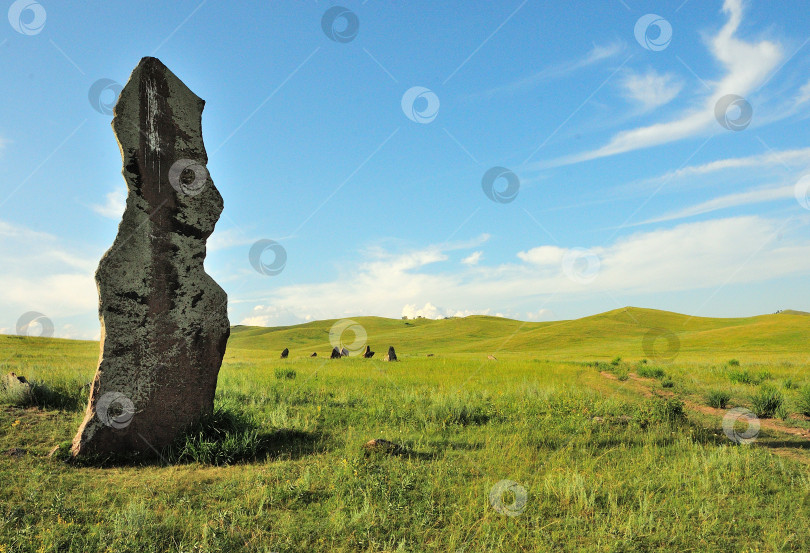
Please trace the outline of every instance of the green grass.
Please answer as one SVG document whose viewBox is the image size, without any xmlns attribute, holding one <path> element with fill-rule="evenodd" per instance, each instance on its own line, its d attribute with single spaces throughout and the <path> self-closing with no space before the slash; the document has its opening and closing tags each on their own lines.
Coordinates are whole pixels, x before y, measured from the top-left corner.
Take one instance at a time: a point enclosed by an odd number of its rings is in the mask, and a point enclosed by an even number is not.
<svg viewBox="0 0 810 553">
<path fill-rule="evenodd" d="M 771 418 L 779 412 L 784 402 L 784 397 L 781 391 L 773 386 L 762 386 L 751 399 L 752 410 L 759 418 Z"/>
<path fill-rule="evenodd" d="M 714 408 L 721 409 L 725 409 L 727 406 L 731 398 L 731 394 L 727 391 L 723 390 L 710 390 L 707 395 L 707 401 L 708 405 Z"/>
<path fill-rule="evenodd" d="M 0 552 L 317 551 L 598 551 L 807 551 L 810 547 L 810 475 L 806 443 L 764 428 L 754 445 L 737 446 L 723 435 L 720 419 L 689 411 L 688 402 L 705 404 L 710 390 L 723 390 L 728 406 L 756 407 L 751 396 L 775 389 L 791 407 L 810 395 L 806 364 L 810 317 L 783 313 L 745 319 L 706 319 L 630 308 L 570 322 L 524 323 L 489 317 L 407 321 L 359 317 L 376 352 L 395 345 L 401 363 L 359 358 L 328 360 L 330 320 L 282 329 L 235 327 L 219 380 L 215 411 L 151 463 L 77 467 L 46 456 L 54 445 L 70 441 L 79 425 L 98 356 L 98 343 L 0 336 L 2 373 L 15 371 L 51 391 L 50 400 L 31 403 L 0 398 Z M 646 328 L 667 328 L 679 336 L 681 349 L 674 361 L 641 363 Z M 512 480 L 526 491 L 525 508 L 516 516 L 506 516 L 490 505 L 490 491 L 502 480 Z M 361 445 L 375 437 L 401 444 L 408 453 L 394 456 L 366 452 Z M 738 369 L 780 383 L 789 378 L 797 388 L 730 381 L 729 371 Z M 24 456 L 5 455 L 10 447 L 28 451 Z M 279 361 L 277 352 L 290 347 L 290 358 Z M 807 424 L 793 417 L 783 424 Z M 625 378 L 608 379 L 601 372 Z"/>
</svg>

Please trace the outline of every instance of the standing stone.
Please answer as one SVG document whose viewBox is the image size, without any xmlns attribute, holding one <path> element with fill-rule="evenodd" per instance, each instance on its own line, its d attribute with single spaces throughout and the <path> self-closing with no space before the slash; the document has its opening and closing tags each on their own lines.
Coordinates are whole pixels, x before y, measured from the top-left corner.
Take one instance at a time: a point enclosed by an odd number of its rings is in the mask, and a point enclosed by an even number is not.
<svg viewBox="0 0 810 553">
<path fill-rule="evenodd" d="M 313 352 L 310 356 L 312 358 L 317 357 L 317 352 Z"/>
<path fill-rule="evenodd" d="M 99 366 L 92 385 L 86 415 L 72 444 L 72 455 L 151 454 L 170 444 L 184 429 L 212 411 L 218 374 L 230 332 L 225 291 L 203 270 L 207 242 L 222 211 L 223 200 L 206 171 L 207 156 L 202 137 L 201 120 L 204 103 L 156 58 L 146 57 L 134 69 L 115 106 L 112 125 L 119 144 L 128 194 L 125 211 L 112 247 L 103 255 L 96 273 L 101 329 Z"/>
<path fill-rule="evenodd" d="M 341 349 L 340 353 L 341 357 L 348 357 L 350 354 L 349 350 L 345 347 Z"/>
<path fill-rule="evenodd" d="M 370 346 L 367 345 L 364 354 L 364 358 L 371 358 L 374 356 L 375 352 L 373 351 L 371 351 Z"/>
<path fill-rule="evenodd" d="M 384 358 L 383 360 L 386 361 L 398 361 L 395 351 L 394 347 L 390 346 L 387 354 Z"/>
<path fill-rule="evenodd" d="M 330 359 L 337 359 L 341 358 L 341 354 L 337 347 L 334 347 L 331 353 Z"/>
<path fill-rule="evenodd" d="M 285 348 L 281 353 L 281 354 L 280 358 L 285 359 L 288 357 L 289 353 L 289 349 L 287 348 Z"/>
</svg>

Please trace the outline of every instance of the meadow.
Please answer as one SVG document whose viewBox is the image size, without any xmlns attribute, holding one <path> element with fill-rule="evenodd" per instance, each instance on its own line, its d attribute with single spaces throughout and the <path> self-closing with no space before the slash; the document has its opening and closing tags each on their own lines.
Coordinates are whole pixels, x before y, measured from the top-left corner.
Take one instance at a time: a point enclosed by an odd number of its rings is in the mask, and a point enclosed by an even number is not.
<svg viewBox="0 0 810 553">
<path fill-rule="evenodd" d="M 405 551 L 409 552 L 548 551 L 638 552 L 649 551 L 810 551 L 810 452 L 807 439 L 810 426 L 810 316 L 794 312 L 739 319 L 702 318 L 629 307 L 573 321 L 531 323 L 479 316 L 447 320 L 354 318 L 377 355 L 329 360 L 331 320 L 278 328 L 234 327 L 220 376 L 214 414 L 153 460 L 81 465 L 66 462 L 68 445 L 82 419 L 98 354 L 98 343 L 0 335 L 0 372 L 22 374 L 35 384 L 33 395 L 0 397 L 0 552 L 194 552 Z M 736 443 L 722 429 L 723 416 L 738 406 L 757 412 L 761 427 L 751 443 Z M 362 448 L 373 437 L 401 444 L 403 452 L 393 455 Z M 401 361 L 388 364 L 381 359 L 392 344 Z M 283 348 L 290 348 L 290 358 L 278 359 Z"/>
</svg>

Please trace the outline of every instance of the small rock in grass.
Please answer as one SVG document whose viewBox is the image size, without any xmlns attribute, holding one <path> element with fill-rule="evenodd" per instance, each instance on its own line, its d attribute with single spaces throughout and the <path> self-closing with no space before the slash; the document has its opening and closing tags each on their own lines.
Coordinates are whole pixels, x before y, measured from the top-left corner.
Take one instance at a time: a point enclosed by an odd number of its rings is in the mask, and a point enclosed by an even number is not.
<svg viewBox="0 0 810 553">
<path fill-rule="evenodd" d="M 407 449 L 402 446 L 393 442 L 383 439 L 371 439 L 362 446 L 367 452 L 376 452 L 391 455 L 401 455 L 407 453 Z"/>
<path fill-rule="evenodd" d="M 289 349 L 287 348 L 286 348 L 281 352 L 281 356 L 279 356 L 283 359 L 285 359 L 288 357 L 289 353 Z"/>
</svg>

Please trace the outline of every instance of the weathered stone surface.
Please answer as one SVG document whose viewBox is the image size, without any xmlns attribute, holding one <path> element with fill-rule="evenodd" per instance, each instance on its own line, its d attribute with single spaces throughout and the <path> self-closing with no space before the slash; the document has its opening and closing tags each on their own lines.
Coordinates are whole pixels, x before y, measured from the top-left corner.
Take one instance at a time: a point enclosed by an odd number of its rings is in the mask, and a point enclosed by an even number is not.
<svg viewBox="0 0 810 553">
<path fill-rule="evenodd" d="M 30 384 L 24 376 L 19 376 L 13 372 L 9 372 L 0 379 L 0 387 L 5 390 L 16 393 L 23 392 L 30 392 L 31 388 Z"/>
<path fill-rule="evenodd" d="M 285 359 L 289 356 L 289 350 L 290 349 L 286 348 L 281 352 L 280 358 Z"/>
<path fill-rule="evenodd" d="M 334 347 L 331 353 L 330 359 L 337 359 L 341 358 L 341 354 L 337 347 Z"/>
<path fill-rule="evenodd" d="M 387 354 L 384 358 L 383 360 L 386 361 L 398 361 L 395 350 L 393 346 L 390 346 Z"/>
<path fill-rule="evenodd" d="M 364 358 L 371 358 L 374 356 L 375 352 L 373 351 L 371 351 L 370 346 L 367 345 L 364 354 Z"/>
<path fill-rule="evenodd" d="M 101 324 L 100 357 L 85 417 L 73 442 L 71 455 L 150 454 L 171 443 L 183 429 L 212 411 L 217 379 L 229 333 L 226 294 L 204 270 L 206 243 L 223 209 L 223 201 L 205 169 L 208 160 L 202 137 L 201 120 L 204 103 L 156 58 L 143 58 L 131 75 L 115 106 L 112 125 L 119 144 L 128 194 L 125 211 L 112 247 L 103 255 L 95 276 L 99 292 L 99 316 Z"/>
<path fill-rule="evenodd" d="M 362 446 L 368 452 L 373 452 L 391 455 L 403 455 L 408 453 L 407 449 L 402 445 L 383 439 L 371 439 Z"/>
</svg>

